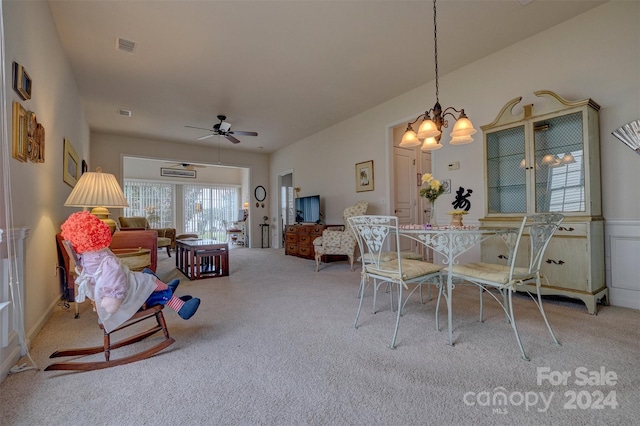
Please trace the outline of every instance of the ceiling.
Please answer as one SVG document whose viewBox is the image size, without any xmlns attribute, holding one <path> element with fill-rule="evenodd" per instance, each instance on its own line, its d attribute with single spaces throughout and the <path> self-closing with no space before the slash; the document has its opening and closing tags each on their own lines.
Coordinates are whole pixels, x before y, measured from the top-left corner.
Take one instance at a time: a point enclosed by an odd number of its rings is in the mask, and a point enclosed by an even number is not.
<svg viewBox="0 0 640 426">
<path fill-rule="evenodd" d="M 434 79 L 433 46 L 433 4 L 430 0 L 327 1 L 212 1 L 50 1 L 50 7 L 81 96 L 91 130 L 137 137 L 215 146 L 219 136 L 197 141 L 209 132 L 184 127 L 188 125 L 210 129 L 217 122 L 216 115 L 225 114 L 232 130 L 257 131 L 258 137 L 237 136 L 242 142 L 235 145 L 221 138 L 224 148 L 271 152 L 311 135 Z M 604 3 L 593 0 L 439 0 L 437 8 L 439 74 L 445 74 Z M 136 43 L 133 53 L 122 52 L 116 48 L 118 37 Z M 131 117 L 122 116 L 119 110 L 131 110 Z M 425 98 L 425 109 L 435 102 Z"/>
</svg>

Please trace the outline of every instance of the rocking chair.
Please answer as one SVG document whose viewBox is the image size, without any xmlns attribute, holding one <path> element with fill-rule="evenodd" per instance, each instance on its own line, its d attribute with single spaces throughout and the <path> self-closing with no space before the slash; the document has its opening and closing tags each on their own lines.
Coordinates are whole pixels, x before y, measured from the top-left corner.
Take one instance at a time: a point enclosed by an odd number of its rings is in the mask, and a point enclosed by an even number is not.
<svg viewBox="0 0 640 426">
<path fill-rule="evenodd" d="M 46 367 L 44 371 L 59 370 L 72 370 L 89 371 L 107 368 L 137 361 L 147 358 L 164 349 L 174 343 L 175 339 L 171 338 L 162 311 L 165 305 L 156 305 L 148 307 L 144 304 L 132 317 L 114 330 L 107 332 L 103 325 L 98 324 L 103 331 L 103 345 L 83 348 L 66 349 L 54 352 L 49 358 L 73 356 L 87 356 L 104 352 L 105 361 L 74 361 L 55 363 Z M 140 352 L 116 359 L 110 359 L 111 350 L 139 342 L 160 331 L 164 332 L 164 339 L 155 345 Z M 147 330 L 113 343 L 111 341 L 111 335 L 128 327 L 154 317 L 157 323 Z M 79 261 L 77 254 L 69 243 L 63 240 L 62 245 L 69 256 L 70 266 L 74 270 Z"/>
</svg>

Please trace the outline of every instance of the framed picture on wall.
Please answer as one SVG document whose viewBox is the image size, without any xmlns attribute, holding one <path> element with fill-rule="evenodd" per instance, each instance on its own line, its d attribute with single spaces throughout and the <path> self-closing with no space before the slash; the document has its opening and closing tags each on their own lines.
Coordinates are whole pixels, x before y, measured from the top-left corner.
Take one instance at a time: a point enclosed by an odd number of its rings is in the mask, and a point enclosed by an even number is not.
<svg viewBox="0 0 640 426">
<path fill-rule="evenodd" d="M 170 168 L 161 168 L 161 176 L 168 177 L 189 178 L 193 178 L 195 179 L 197 175 L 195 170 L 178 169 Z"/>
<path fill-rule="evenodd" d="M 78 155 L 68 139 L 64 138 L 64 148 L 63 171 L 63 178 L 64 182 L 73 187 L 75 186 L 80 175 L 80 164 Z"/>
<path fill-rule="evenodd" d="M 36 130 L 36 143 L 39 147 L 37 160 L 36 162 L 40 163 L 44 163 L 45 159 L 45 129 L 42 124 L 38 123 Z"/>
<path fill-rule="evenodd" d="M 23 100 L 28 100 L 31 98 L 32 88 L 32 81 L 30 77 L 26 71 L 23 66 L 13 61 L 13 87 L 16 92 L 21 96 Z"/>
<path fill-rule="evenodd" d="M 27 160 L 27 133 L 26 118 L 27 110 L 18 102 L 13 102 L 13 141 L 12 154 L 14 158 L 23 162 Z"/>
<path fill-rule="evenodd" d="M 372 160 L 356 164 L 356 192 L 373 191 L 374 189 L 374 177 L 373 160 Z"/>
<path fill-rule="evenodd" d="M 449 179 L 445 179 L 440 182 L 442 183 L 444 190 L 443 194 L 450 194 L 451 192 L 451 180 Z"/>
</svg>

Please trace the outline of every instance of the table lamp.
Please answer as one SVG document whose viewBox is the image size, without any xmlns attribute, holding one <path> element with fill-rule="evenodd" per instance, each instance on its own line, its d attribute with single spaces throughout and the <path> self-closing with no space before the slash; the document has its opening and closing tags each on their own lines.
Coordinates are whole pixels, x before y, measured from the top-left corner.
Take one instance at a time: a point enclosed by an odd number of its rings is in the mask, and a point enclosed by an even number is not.
<svg viewBox="0 0 640 426">
<path fill-rule="evenodd" d="M 121 188 L 113 174 L 103 173 L 101 168 L 97 168 L 95 172 L 86 172 L 80 178 L 64 204 L 65 206 L 86 208 L 94 206 L 90 212 L 99 218 L 110 227 L 112 234 L 115 232 L 116 224 L 114 220 L 109 218 L 110 214 L 107 207 L 120 208 L 129 206 Z"/>
</svg>

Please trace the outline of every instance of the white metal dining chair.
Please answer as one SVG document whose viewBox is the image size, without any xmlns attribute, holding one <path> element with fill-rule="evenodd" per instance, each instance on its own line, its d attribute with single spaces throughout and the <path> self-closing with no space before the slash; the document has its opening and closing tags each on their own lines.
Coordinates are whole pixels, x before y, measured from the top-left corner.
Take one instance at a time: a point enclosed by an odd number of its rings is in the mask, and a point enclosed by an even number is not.
<svg viewBox="0 0 640 426">
<path fill-rule="evenodd" d="M 525 290 L 536 304 L 541 314 L 555 344 L 560 345 L 546 317 L 540 293 L 541 277 L 540 269 L 544 253 L 553 235 L 564 218 L 561 214 L 548 213 L 525 216 L 522 221 L 515 242 L 511 248 L 509 257 L 506 265 L 479 262 L 453 266 L 444 270 L 453 277 L 462 279 L 480 287 L 480 320 L 483 321 L 483 293 L 489 294 L 499 303 L 512 327 L 523 359 L 529 360 L 524 350 L 515 321 L 513 302 L 513 293 L 518 289 Z M 524 285 L 532 282 L 536 285 L 537 301 Z M 497 289 L 502 299 L 501 301 L 490 289 Z M 524 241 L 528 239 L 528 244 Z"/>
<path fill-rule="evenodd" d="M 375 314 L 375 297 L 380 286 L 389 284 L 397 293 L 397 310 L 395 327 L 390 348 L 395 348 L 401 315 L 409 297 L 419 288 L 426 284 L 434 284 L 442 288 L 441 266 L 419 260 L 409 259 L 403 257 L 400 251 L 400 236 L 398 232 L 398 219 L 394 216 L 365 215 L 350 217 L 348 220 L 358 243 L 362 258 L 362 268 L 359 295 L 359 304 L 353 328 L 358 328 L 358 322 L 364 297 L 364 291 L 370 279 L 373 279 L 374 304 L 373 308 Z M 389 248 L 395 249 L 394 256 L 389 256 Z M 408 294 L 403 294 L 406 289 Z M 412 289 L 408 285 L 414 285 Z M 391 305 L 393 311 L 393 299 Z"/>
</svg>

